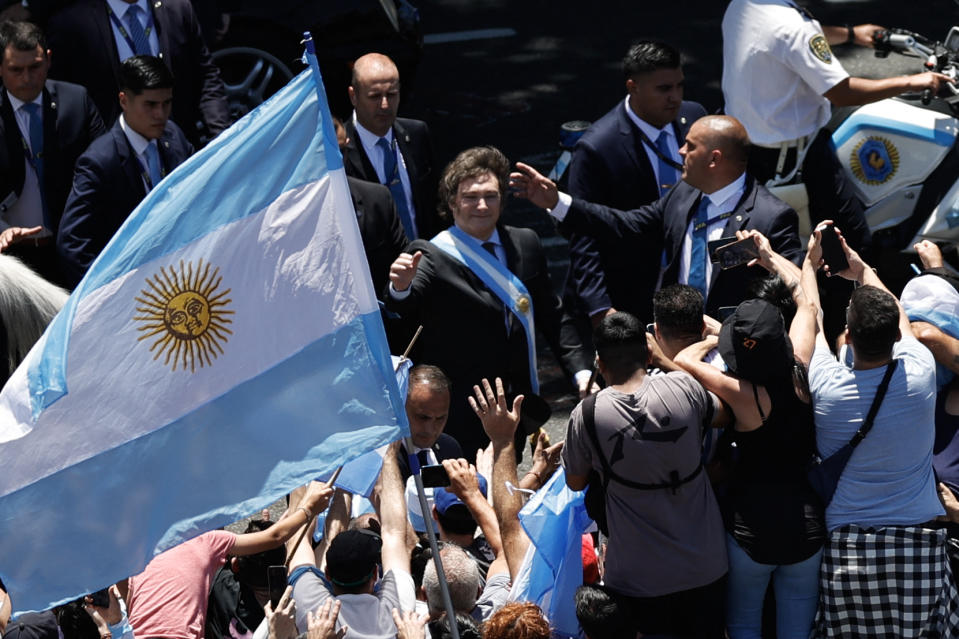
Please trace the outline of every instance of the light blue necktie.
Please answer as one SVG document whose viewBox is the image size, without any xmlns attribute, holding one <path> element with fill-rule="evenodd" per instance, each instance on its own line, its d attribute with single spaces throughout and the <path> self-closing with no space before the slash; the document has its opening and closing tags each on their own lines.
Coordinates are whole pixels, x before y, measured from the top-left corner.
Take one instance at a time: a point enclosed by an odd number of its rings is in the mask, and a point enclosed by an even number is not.
<svg viewBox="0 0 959 639">
<path fill-rule="evenodd" d="M 145 152 L 147 159 L 150 179 L 153 189 L 162 179 L 161 165 L 156 141 L 154 140 L 149 143 Z"/>
<path fill-rule="evenodd" d="M 707 209 L 710 199 L 704 194 L 701 198 L 697 211 L 693 219 L 693 230 L 691 238 L 691 247 L 689 268 L 688 285 L 699 289 L 705 299 L 707 295 L 706 268 L 707 250 Z"/>
<path fill-rule="evenodd" d="M 661 155 L 658 158 L 658 167 L 659 185 L 660 197 L 664 196 L 668 190 L 678 181 L 678 171 L 663 159 L 672 157 L 668 143 L 668 134 L 665 130 L 661 131 L 656 141 L 656 146 Z"/>
<path fill-rule="evenodd" d="M 41 111 L 41 105 L 33 102 L 24 104 L 22 108 L 29 114 L 29 134 L 32 158 L 32 163 L 36 172 L 41 200 L 43 223 L 46 228 L 51 228 L 48 215 L 45 192 L 43 148 L 43 125 Z"/>
<path fill-rule="evenodd" d="M 148 38 L 140 21 L 139 17 L 143 10 L 138 5 L 134 4 L 127 9 L 125 16 L 130 36 L 134 44 L 134 55 L 152 55 L 152 51 L 149 42 Z"/>
<path fill-rule="evenodd" d="M 385 181 L 394 199 L 400 220 L 408 239 L 412 240 L 416 239 L 412 218 L 408 206 L 405 193 L 399 175 L 395 151 L 385 137 L 380 137 L 376 144 L 384 152 L 384 160 L 383 165 Z"/>
</svg>

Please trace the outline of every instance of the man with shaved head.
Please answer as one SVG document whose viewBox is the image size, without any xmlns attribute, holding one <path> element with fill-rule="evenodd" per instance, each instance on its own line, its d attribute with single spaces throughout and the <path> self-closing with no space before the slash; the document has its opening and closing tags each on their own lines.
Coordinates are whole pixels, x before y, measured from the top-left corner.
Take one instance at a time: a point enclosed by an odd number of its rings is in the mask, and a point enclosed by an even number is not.
<svg viewBox="0 0 959 639">
<path fill-rule="evenodd" d="M 440 221 L 436 206 L 437 180 L 428 126 L 422 121 L 397 117 L 400 98 L 400 79 L 397 67 L 387 56 L 371 52 L 355 60 L 349 95 L 354 110 L 353 117 L 345 124 L 348 141 L 343 150 L 346 174 L 356 178 L 386 185 L 393 196 L 405 233 L 410 240 L 420 238 L 429 239 L 445 227 Z"/>
<path fill-rule="evenodd" d="M 687 284 L 700 290 L 706 298 L 706 313 L 717 318 L 719 307 L 736 305 L 743 300 L 750 279 L 765 275 L 761 270 L 741 265 L 724 271 L 709 259 L 707 243 L 724 238 L 734 238 L 738 230 L 757 230 L 767 237 L 776 251 L 798 265 L 802 257 L 802 246 L 798 236 L 798 219 L 794 210 L 770 193 L 746 172 L 749 153 L 749 139 L 743 126 L 734 118 L 727 116 L 707 116 L 696 121 L 688 132 L 680 153 L 684 161 L 681 181 L 663 197 L 648 205 L 629 211 L 622 211 L 572 198 L 556 189 L 556 185 L 527 165 L 517 163 L 518 172 L 511 174 L 511 185 L 520 189 L 519 195 L 548 210 L 566 229 L 606 239 L 659 237 L 666 257 L 662 285 Z"/>
</svg>

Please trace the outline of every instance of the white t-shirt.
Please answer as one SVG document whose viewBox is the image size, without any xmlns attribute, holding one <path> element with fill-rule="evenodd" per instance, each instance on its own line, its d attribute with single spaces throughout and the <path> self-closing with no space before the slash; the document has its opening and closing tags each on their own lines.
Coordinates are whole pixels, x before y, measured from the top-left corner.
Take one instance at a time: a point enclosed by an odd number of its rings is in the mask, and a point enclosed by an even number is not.
<svg viewBox="0 0 959 639">
<path fill-rule="evenodd" d="M 818 21 L 804 15 L 788 0 L 731 0 L 722 22 L 723 44 L 723 65 L 722 86 L 727 114 L 737 118 L 744 125 L 753 144 L 772 146 L 784 141 L 813 135 L 830 119 L 830 102 L 822 95 L 849 76 L 832 53 Z"/>
</svg>

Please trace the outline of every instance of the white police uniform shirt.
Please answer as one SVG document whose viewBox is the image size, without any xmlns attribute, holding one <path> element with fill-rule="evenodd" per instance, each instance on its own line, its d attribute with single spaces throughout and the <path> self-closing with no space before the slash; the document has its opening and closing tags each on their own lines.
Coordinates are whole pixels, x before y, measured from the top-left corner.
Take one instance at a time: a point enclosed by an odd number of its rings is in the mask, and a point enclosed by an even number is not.
<svg viewBox="0 0 959 639">
<path fill-rule="evenodd" d="M 789 0 L 731 0 L 722 22 L 723 44 L 723 64 L 722 85 L 726 113 L 738 119 L 744 125 L 752 143 L 762 146 L 776 146 L 785 141 L 814 135 L 830 119 L 830 102 L 822 95 L 849 76 L 831 51 L 818 21 L 804 14 Z"/>
</svg>

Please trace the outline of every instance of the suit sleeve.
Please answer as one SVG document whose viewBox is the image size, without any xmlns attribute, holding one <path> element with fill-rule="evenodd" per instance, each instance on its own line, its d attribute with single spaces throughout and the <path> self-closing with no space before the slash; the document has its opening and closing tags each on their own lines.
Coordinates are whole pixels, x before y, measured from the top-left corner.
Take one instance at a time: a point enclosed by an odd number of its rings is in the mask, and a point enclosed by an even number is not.
<svg viewBox="0 0 959 639">
<path fill-rule="evenodd" d="M 564 219 L 560 224 L 560 230 L 571 233 L 579 233 L 609 242 L 618 242 L 639 236 L 650 234 L 662 235 L 665 204 L 669 196 L 628 212 L 581 200 L 574 199 Z"/>
<path fill-rule="evenodd" d="M 88 93 L 84 92 L 84 107 L 85 111 L 86 127 L 88 134 L 88 140 L 92 141 L 103 134 L 107 131 L 101 116 L 95 104 L 90 97 Z"/>
<path fill-rule="evenodd" d="M 772 219 L 767 236 L 773 249 L 778 253 L 798 266 L 802 264 L 805 252 L 798 231 L 798 216 L 792 208 L 787 206 L 782 206 Z"/>
<path fill-rule="evenodd" d="M 189 35 L 191 50 L 191 59 L 195 61 L 197 69 L 196 77 L 198 82 L 199 108 L 208 133 L 212 139 L 231 125 L 231 118 L 226 97 L 226 91 L 218 69 L 212 61 L 209 51 L 203 39 L 196 16 L 191 7 L 188 13 L 184 27 Z"/>
<path fill-rule="evenodd" d="M 605 274 L 597 242 L 590 236 L 570 231 L 568 238 L 570 246 L 570 274 L 576 294 L 582 301 L 589 316 L 609 308 L 613 305 L 607 289 Z M 603 162 L 594 149 L 581 141 L 575 145 L 570 166 L 569 183 L 569 191 L 572 197 L 588 201 L 601 199 L 608 182 L 608 172 L 603 169 Z"/>
<path fill-rule="evenodd" d="M 544 336 L 551 350 L 560 362 L 568 377 L 579 371 L 590 368 L 590 358 L 583 347 L 575 330 L 562 331 L 563 322 L 569 319 L 563 308 L 561 299 L 554 293 L 549 277 L 546 259 L 538 240 L 534 235 L 531 241 L 524 242 L 523 251 L 531 255 L 534 262 L 536 275 L 526 283 L 533 298 L 534 319 L 535 326 Z"/>
<path fill-rule="evenodd" d="M 73 288 L 77 285 L 109 238 L 104 236 L 106 232 L 96 212 L 107 209 L 103 195 L 105 191 L 105 177 L 99 167 L 86 156 L 81 156 L 78 160 L 72 188 L 67 200 L 57 236 L 56 247 L 67 284 Z"/>
</svg>

